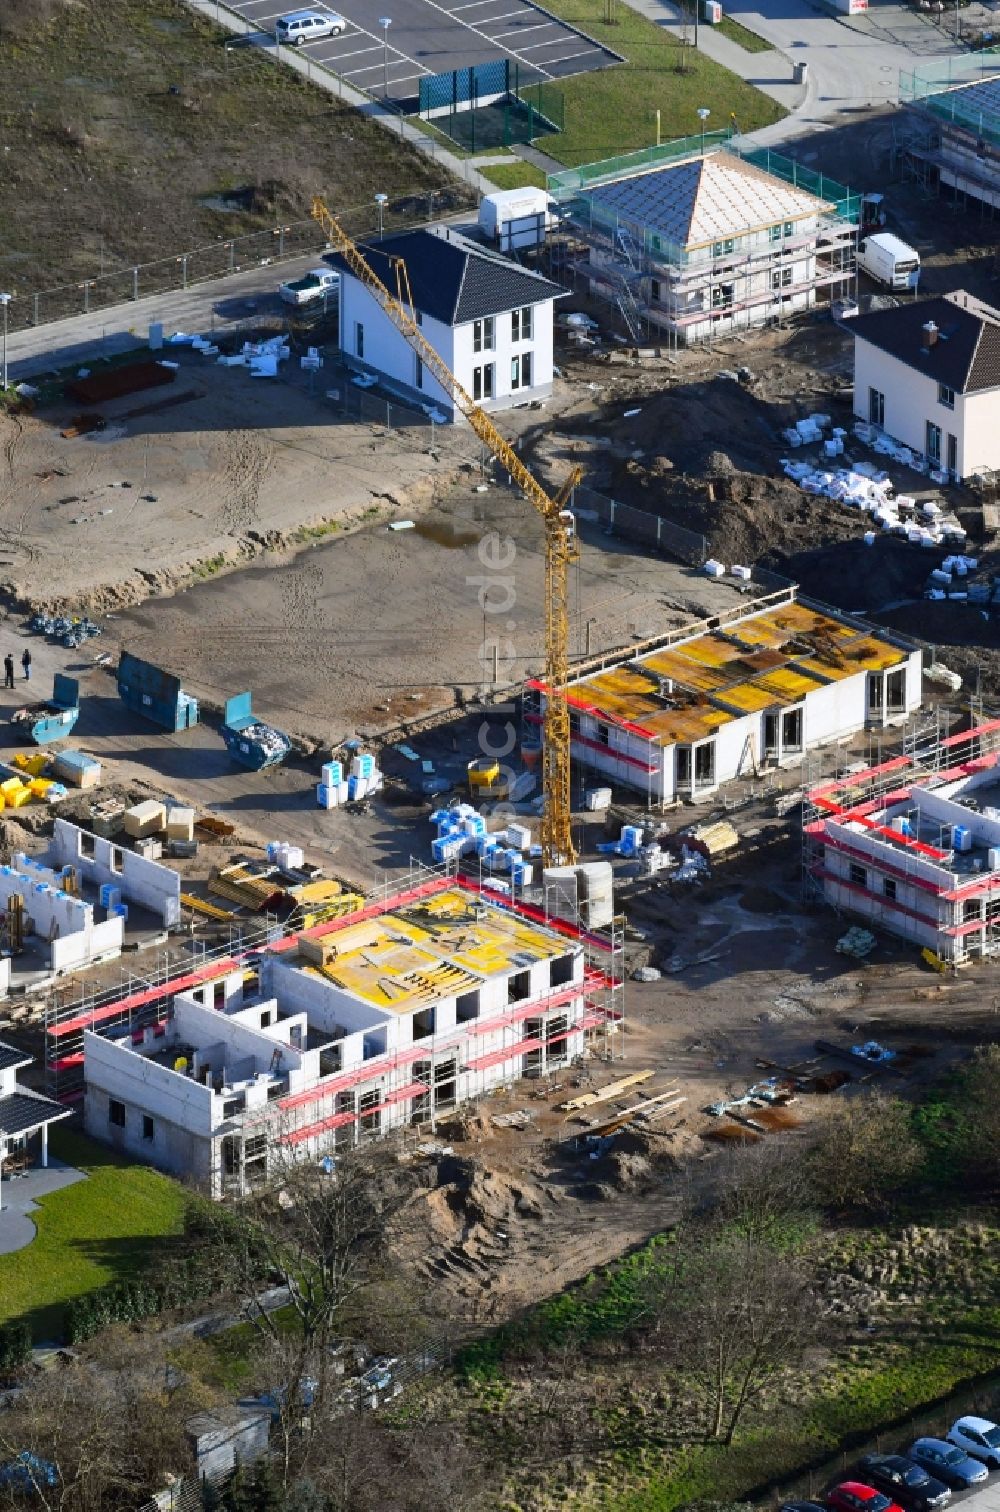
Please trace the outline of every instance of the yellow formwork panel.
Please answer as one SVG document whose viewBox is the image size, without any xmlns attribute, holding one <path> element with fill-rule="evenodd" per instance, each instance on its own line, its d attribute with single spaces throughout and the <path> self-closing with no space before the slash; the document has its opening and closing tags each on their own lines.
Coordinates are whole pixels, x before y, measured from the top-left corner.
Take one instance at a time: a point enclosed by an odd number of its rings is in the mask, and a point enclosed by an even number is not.
<svg viewBox="0 0 1000 1512">
<path fill-rule="evenodd" d="M 721 670 L 685 656 L 681 651 L 668 651 L 655 654 L 644 660 L 643 665 L 657 676 L 669 679 L 698 691 L 712 691 L 726 683 L 726 674 Z"/>
<path fill-rule="evenodd" d="M 765 675 L 755 680 L 756 684 L 762 691 L 771 693 L 773 700 L 787 703 L 800 701 L 806 694 L 815 690 L 817 685 L 815 680 L 797 671 L 792 667 L 772 669 Z"/>
<path fill-rule="evenodd" d="M 776 701 L 773 693 L 755 681 L 747 681 L 727 688 L 718 696 L 744 713 L 758 712 L 772 706 Z"/>
<path fill-rule="evenodd" d="M 660 745 L 694 742 L 709 737 L 722 726 L 733 721 L 736 715 L 708 704 L 687 709 L 665 710 L 648 722 L 648 726 Z"/>
</svg>

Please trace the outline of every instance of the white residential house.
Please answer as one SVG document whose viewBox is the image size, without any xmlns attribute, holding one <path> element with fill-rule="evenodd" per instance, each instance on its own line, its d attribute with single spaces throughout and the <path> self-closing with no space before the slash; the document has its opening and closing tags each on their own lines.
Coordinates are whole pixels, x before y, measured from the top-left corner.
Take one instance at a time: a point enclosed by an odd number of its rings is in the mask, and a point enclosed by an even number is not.
<svg viewBox="0 0 1000 1512">
<path fill-rule="evenodd" d="M 486 410 L 502 410 L 550 395 L 553 381 L 553 301 L 566 292 L 559 286 L 444 226 L 389 236 L 358 248 L 370 267 L 393 294 L 407 290 L 398 267 L 403 261 L 416 320 L 422 333 L 470 396 Z M 409 403 L 434 407 L 454 419 L 454 395 L 440 384 L 340 253 L 325 257 L 341 273 L 340 316 L 340 349 L 349 365 L 378 378 L 381 384 Z"/>
<path fill-rule="evenodd" d="M 904 304 L 853 318 L 849 325 L 855 339 L 854 408 L 857 415 L 959 479 L 1000 468 L 1000 311 L 961 290 L 940 297 Z"/>
<path fill-rule="evenodd" d="M 17 1072 L 30 1064 L 34 1058 L 8 1042 L 0 1042 L 0 1180 L 23 1170 L 30 1161 L 37 1144 L 38 1162 L 44 1168 L 48 1166 L 48 1128 L 51 1123 L 71 1116 L 72 1110 L 19 1083 Z M 0 1202 L 0 1236 L 3 1236 L 2 1202 Z"/>
</svg>

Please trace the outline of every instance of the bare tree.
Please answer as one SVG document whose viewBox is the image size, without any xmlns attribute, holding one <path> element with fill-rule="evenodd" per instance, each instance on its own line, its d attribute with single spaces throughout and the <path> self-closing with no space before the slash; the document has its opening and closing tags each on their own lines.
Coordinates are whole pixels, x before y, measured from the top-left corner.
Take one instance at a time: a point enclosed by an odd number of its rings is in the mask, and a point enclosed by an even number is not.
<svg viewBox="0 0 1000 1512">
<path fill-rule="evenodd" d="M 878 1090 L 830 1105 L 819 1140 L 814 1147 L 810 1163 L 812 1184 L 820 1202 L 835 1209 L 858 1208 L 876 1211 L 887 1209 L 916 1174 L 924 1155 L 912 1130 L 910 1106 L 899 1098 Z"/>
<path fill-rule="evenodd" d="M 110 1330 L 102 1340 L 100 1359 L 78 1361 L 30 1377 L 17 1405 L 0 1415 L 0 1459 L 8 1462 L 22 1456 L 20 1461 L 31 1489 L 31 1504 L 50 1512 L 131 1512 L 145 1496 L 165 1485 L 168 1474 L 183 1473 L 193 1460 L 183 1426 L 194 1409 L 210 1404 L 204 1395 L 194 1395 L 185 1381 L 164 1371 L 162 1354 L 154 1343 L 124 1330 Z M 24 1498 L 15 1487 L 0 1491 L 0 1505 L 24 1505 Z M 54 1484 L 50 1484 L 49 1466 L 54 1473 Z"/>
<path fill-rule="evenodd" d="M 337 1337 L 357 1327 L 385 1266 L 387 1224 L 413 1191 L 414 1177 L 400 1165 L 389 1147 L 375 1146 L 339 1157 L 331 1173 L 311 1161 L 288 1160 L 275 1183 L 242 1203 L 243 1224 L 219 1221 L 220 1243 L 230 1244 L 233 1283 L 257 1335 L 257 1372 L 274 1397 L 285 1484 L 308 1462 L 315 1422 L 327 1407 L 336 1377 L 332 1374 L 330 1349 Z M 288 1315 L 262 1304 L 262 1275 L 284 1290 L 295 1323 L 288 1327 Z"/>
<path fill-rule="evenodd" d="M 747 1408 L 758 1400 L 776 1373 L 799 1358 L 816 1336 L 819 1326 L 808 1267 L 752 1229 L 726 1222 L 694 1227 L 680 1239 L 669 1259 L 650 1276 L 646 1286 L 648 1317 L 655 1330 L 657 1347 L 699 1398 L 707 1436 L 730 1444 Z"/>
</svg>

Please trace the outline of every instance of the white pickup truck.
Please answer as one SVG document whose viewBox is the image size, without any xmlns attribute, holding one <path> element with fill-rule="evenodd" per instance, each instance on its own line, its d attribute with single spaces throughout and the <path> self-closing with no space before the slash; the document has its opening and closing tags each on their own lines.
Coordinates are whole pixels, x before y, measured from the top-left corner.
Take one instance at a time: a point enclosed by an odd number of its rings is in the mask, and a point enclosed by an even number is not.
<svg viewBox="0 0 1000 1512">
<path fill-rule="evenodd" d="M 340 276 L 337 272 L 326 268 L 312 270 L 301 279 L 281 283 L 278 287 L 279 296 L 284 302 L 294 305 L 308 304 L 316 300 L 323 299 L 339 290 Z"/>
</svg>

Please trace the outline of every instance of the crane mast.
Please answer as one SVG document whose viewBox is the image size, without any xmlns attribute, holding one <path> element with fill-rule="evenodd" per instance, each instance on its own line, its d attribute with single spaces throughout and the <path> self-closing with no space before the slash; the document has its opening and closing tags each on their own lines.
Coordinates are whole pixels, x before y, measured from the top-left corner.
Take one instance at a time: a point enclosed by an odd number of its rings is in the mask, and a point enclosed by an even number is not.
<svg viewBox="0 0 1000 1512">
<path fill-rule="evenodd" d="M 578 555 L 574 518 L 563 502 L 581 475 L 578 467 L 554 499 L 538 483 L 511 445 L 465 389 L 417 325 L 405 261 L 397 256 L 390 259 L 396 283 L 395 294 L 376 274 L 321 198 L 315 197 L 311 214 L 323 229 L 330 244 L 343 256 L 354 275 L 367 289 L 463 414 L 470 426 L 542 518 L 545 534 L 545 672 L 546 700 L 542 745 L 543 796 L 544 802 L 540 836 L 544 862 L 549 865 L 571 863 L 575 858 L 571 829 L 570 730 L 569 709 L 564 694 L 569 672 L 569 567 Z"/>
</svg>

